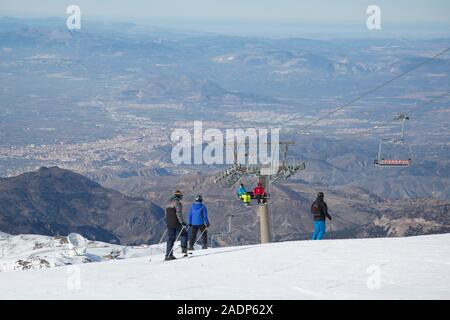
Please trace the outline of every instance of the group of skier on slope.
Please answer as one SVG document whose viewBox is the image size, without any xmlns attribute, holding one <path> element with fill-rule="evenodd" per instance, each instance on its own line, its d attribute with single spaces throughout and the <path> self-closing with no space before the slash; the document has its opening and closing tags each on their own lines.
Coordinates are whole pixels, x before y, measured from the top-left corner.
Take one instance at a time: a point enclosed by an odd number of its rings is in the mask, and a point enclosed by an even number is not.
<svg viewBox="0 0 450 320">
<path fill-rule="evenodd" d="M 185 222 L 182 211 L 182 204 L 181 202 L 183 195 L 181 191 L 177 190 L 174 195 L 170 198 L 165 210 L 167 230 L 168 237 L 166 251 L 165 260 L 172 260 L 176 259 L 173 253 L 173 248 L 176 241 L 179 237 L 181 240 L 181 245 L 182 253 L 186 255 L 188 254 L 188 250 L 190 251 L 194 250 L 194 246 L 199 230 L 202 238 L 202 248 L 207 249 L 207 228 L 210 226 L 208 216 L 207 208 L 203 203 L 203 199 L 201 195 L 197 195 L 193 204 L 192 205 L 188 214 L 187 222 Z M 189 238 L 188 229 L 191 233 Z"/>
<path fill-rule="evenodd" d="M 165 260 L 173 260 L 177 258 L 173 255 L 175 242 L 180 238 L 182 253 L 187 255 L 188 251 L 192 251 L 196 242 L 198 232 L 200 232 L 200 236 L 202 240 L 202 248 L 207 250 L 207 230 L 210 225 L 206 206 L 203 203 L 203 199 L 201 195 L 197 195 L 188 213 L 187 222 L 184 221 L 181 199 L 182 201 L 183 195 L 181 191 L 177 190 L 169 200 L 166 206 L 165 213 L 168 238 L 167 242 Z M 312 236 L 312 240 L 322 240 L 326 231 L 326 219 L 332 219 L 325 201 L 323 192 L 318 192 L 316 200 L 311 204 L 311 211 L 314 221 L 314 231 Z M 259 203 L 266 203 L 267 195 L 260 182 L 252 193 Z M 245 188 L 242 183 L 237 191 L 239 196 L 239 190 L 244 191 L 240 188 Z M 242 195 L 248 194 L 246 190 Z M 244 203 L 247 203 L 241 198 Z"/>
</svg>

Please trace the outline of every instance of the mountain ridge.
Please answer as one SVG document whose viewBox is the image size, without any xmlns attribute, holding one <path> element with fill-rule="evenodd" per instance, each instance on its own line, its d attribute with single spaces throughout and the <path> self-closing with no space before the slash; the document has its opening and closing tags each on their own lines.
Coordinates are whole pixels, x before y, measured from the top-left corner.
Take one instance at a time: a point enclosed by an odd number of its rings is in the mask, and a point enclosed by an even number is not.
<svg viewBox="0 0 450 320">
<path fill-rule="evenodd" d="M 14 177 L 0 179 L 0 230 L 13 234 L 22 233 L 38 233 L 46 235 L 66 235 L 71 232 L 76 232 L 95 240 L 117 243 L 139 243 L 153 241 L 158 237 L 159 233 L 149 229 L 163 217 L 163 210 L 156 204 L 148 200 L 126 196 L 117 191 L 105 188 L 93 181 L 79 174 L 56 167 L 48 168 L 44 167 L 36 171 Z"/>
</svg>

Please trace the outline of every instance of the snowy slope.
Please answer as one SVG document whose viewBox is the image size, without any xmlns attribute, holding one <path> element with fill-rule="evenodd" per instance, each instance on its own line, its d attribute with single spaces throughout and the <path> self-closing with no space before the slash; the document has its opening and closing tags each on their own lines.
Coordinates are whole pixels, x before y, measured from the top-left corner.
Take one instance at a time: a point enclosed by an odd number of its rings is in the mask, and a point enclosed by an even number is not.
<svg viewBox="0 0 450 320">
<path fill-rule="evenodd" d="M 0 235 L 0 272 L 49 268 L 76 264 L 107 261 L 113 259 L 122 259 L 148 256 L 156 246 L 151 247 L 144 245 L 135 247 L 129 246 L 126 247 L 102 242 L 92 241 L 88 241 L 85 254 L 79 250 L 73 251 L 69 245 L 66 237 L 53 237 L 38 235 L 9 235 L 4 233 Z"/>
<path fill-rule="evenodd" d="M 193 257 L 167 262 L 163 261 L 163 256 L 158 250 L 150 263 L 148 257 L 134 258 L 40 270 L 9 272 L 0 272 L 0 299 L 16 298 L 61 299 L 83 298 L 164 299 L 450 299 L 450 234 L 440 235 L 400 238 L 286 242 L 273 244 L 213 249 L 195 251 Z"/>
</svg>

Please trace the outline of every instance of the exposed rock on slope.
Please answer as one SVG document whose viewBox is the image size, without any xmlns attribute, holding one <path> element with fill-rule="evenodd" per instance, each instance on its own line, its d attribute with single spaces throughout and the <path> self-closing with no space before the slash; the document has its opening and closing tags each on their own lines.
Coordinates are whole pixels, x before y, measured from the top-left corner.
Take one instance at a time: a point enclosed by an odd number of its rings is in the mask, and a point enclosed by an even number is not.
<svg viewBox="0 0 450 320">
<path fill-rule="evenodd" d="M 163 210 L 159 206 L 148 200 L 126 196 L 117 191 L 105 188 L 93 181 L 83 176 L 70 171 L 53 167 L 51 168 L 42 168 L 35 172 L 26 173 L 16 177 L 0 179 L 0 229 L 11 234 L 22 234 L 27 233 L 49 235 L 66 235 L 71 232 L 77 232 L 93 240 L 126 244 L 148 242 L 154 240 L 160 236 L 161 228 L 150 228 L 163 217 Z"/>
</svg>

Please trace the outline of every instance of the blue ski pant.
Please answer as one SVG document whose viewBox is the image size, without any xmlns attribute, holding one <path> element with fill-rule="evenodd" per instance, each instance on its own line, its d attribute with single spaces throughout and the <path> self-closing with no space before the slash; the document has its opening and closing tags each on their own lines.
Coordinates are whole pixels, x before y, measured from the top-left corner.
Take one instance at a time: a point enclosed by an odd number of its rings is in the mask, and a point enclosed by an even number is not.
<svg viewBox="0 0 450 320">
<path fill-rule="evenodd" d="M 314 221 L 314 232 L 312 238 L 312 240 L 322 240 L 326 232 L 326 225 L 325 221 Z"/>
<path fill-rule="evenodd" d="M 183 230 L 181 227 L 177 227 L 179 228 L 168 228 L 167 231 L 168 237 L 166 251 L 166 256 L 168 256 L 171 252 L 171 250 L 173 255 L 173 253 L 172 249 L 178 236 L 179 235 L 180 235 L 181 243 L 181 248 L 187 248 L 188 238 L 188 233 L 185 227 Z M 180 234 L 181 231 L 181 236 Z"/>
</svg>

